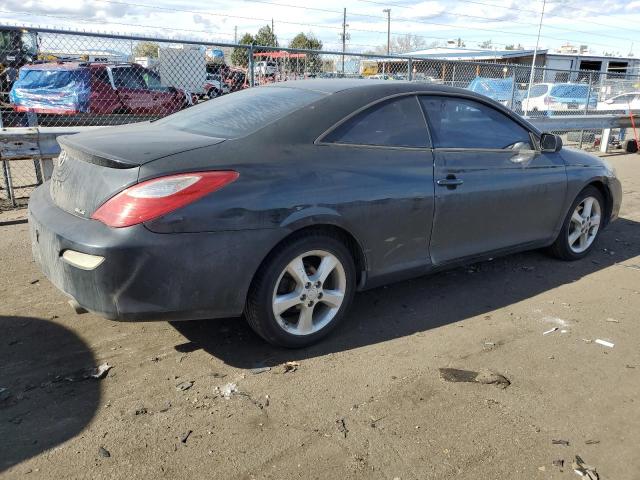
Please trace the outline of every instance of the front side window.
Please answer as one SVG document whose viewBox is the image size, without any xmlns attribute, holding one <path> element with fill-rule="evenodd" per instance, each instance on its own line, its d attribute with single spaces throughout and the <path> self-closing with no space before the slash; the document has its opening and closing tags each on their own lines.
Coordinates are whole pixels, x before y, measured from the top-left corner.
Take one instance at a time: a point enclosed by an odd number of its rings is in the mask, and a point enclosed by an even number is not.
<svg viewBox="0 0 640 480">
<path fill-rule="evenodd" d="M 146 89 L 146 84 L 140 72 L 136 69 L 128 67 L 118 67 L 112 69 L 112 73 L 114 82 L 116 88 L 137 89 Z"/>
<path fill-rule="evenodd" d="M 530 136 L 527 130 L 503 113 L 491 107 L 473 100 L 451 97 L 425 96 L 420 96 L 420 101 L 426 113 L 431 133 L 432 140 L 435 148 L 499 149 L 507 149 L 528 150 L 533 149 Z"/>
<path fill-rule="evenodd" d="M 339 126 L 324 137 L 323 142 L 344 144 L 399 147 L 429 147 L 428 135 L 423 115 L 414 95 L 400 98 L 395 98 L 381 102 L 359 113 Z"/>
</svg>

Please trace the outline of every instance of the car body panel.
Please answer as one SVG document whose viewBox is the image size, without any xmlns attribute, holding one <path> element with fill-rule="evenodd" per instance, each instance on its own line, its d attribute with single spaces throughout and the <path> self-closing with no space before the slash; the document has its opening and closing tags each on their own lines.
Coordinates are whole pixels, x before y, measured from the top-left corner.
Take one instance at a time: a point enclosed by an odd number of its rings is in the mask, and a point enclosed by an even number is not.
<svg viewBox="0 0 640 480">
<path fill-rule="evenodd" d="M 612 219 L 618 214 L 621 192 L 614 174 L 599 158 L 565 149 L 553 154 L 531 151 L 454 152 L 444 149 L 341 145 L 323 143 L 323 137 L 346 118 L 387 97 L 420 94 L 455 95 L 491 105 L 539 137 L 539 131 L 509 110 L 473 92 L 436 85 L 369 80 L 353 81 L 336 79 L 298 82 L 258 88 L 266 94 L 274 88 L 310 89 L 323 94 L 319 99 L 243 137 L 225 139 L 166 128 L 162 122 L 100 130 L 63 139 L 61 143 L 91 156 L 87 163 L 104 168 L 84 177 L 88 191 L 94 193 L 92 209 L 113 189 L 113 194 L 132 183 L 181 172 L 232 170 L 239 173 L 238 180 L 175 211 L 133 227 L 110 228 L 50 199 L 49 183 L 37 189 L 29 204 L 36 257 L 52 281 L 86 308 L 117 319 L 206 318 L 241 314 L 252 278 L 268 254 L 292 233 L 308 227 L 329 226 L 343 230 L 362 249 L 361 289 L 449 267 L 457 263 L 552 244 L 578 191 L 595 181 L 610 189 Z M 65 247 L 107 258 L 92 272 L 79 272 L 59 259 Z M 465 175 L 465 184 L 455 191 L 435 185 L 435 181 L 448 172 Z"/>
</svg>

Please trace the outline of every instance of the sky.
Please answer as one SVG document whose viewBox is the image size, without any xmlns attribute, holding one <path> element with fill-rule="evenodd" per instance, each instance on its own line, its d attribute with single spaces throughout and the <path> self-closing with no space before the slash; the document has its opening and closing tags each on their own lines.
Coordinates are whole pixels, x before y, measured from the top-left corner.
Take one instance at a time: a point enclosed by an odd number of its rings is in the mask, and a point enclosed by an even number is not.
<svg viewBox="0 0 640 480">
<path fill-rule="evenodd" d="M 254 34 L 260 27 L 272 21 L 281 46 L 285 45 L 299 32 L 312 33 L 323 42 L 325 50 L 340 50 L 343 8 L 347 9 L 348 51 L 363 52 L 387 43 L 387 14 L 382 10 L 391 9 L 391 37 L 406 38 L 407 33 L 418 36 L 427 44 L 461 38 L 467 47 L 475 48 L 484 41 L 491 40 L 495 48 L 500 49 L 512 44 L 530 48 L 535 46 L 543 1 L 524 2 L 509 0 L 390 0 L 231 0 L 0 0 L 0 23 L 67 28 L 76 30 L 139 34 L 174 39 L 233 42 L 236 26 L 239 39 L 245 31 Z M 640 0 L 630 2 L 605 0 L 550 0 L 546 4 L 539 48 L 555 49 L 563 44 L 588 45 L 593 53 L 601 54 L 606 52 L 624 56 L 632 52 L 640 57 Z"/>
</svg>

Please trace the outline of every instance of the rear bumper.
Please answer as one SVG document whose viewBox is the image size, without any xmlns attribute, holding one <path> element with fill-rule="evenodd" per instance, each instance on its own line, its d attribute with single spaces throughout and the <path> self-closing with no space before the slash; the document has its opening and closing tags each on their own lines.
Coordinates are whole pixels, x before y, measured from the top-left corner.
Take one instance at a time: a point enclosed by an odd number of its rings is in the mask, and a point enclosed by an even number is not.
<svg viewBox="0 0 640 480">
<path fill-rule="evenodd" d="M 118 229 L 110 228 L 100 222 L 77 217 L 62 210 L 52 203 L 47 183 L 34 191 L 29 202 L 29 219 L 34 259 L 55 286 L 73 298 L 84 308 L 110 319 L 131 321 L 150 320 L 182 320 L 237 316 L 242 313 L 250 282 L 259 265 L 268 252 L 279 240 L 280 233 L 274 229 L 207 233 L 163 234 L 153 233 L 142 225 Z M 105 258 L 93 269 L 78 268 L 61 258 L 65 249 Z"/>
</svg>

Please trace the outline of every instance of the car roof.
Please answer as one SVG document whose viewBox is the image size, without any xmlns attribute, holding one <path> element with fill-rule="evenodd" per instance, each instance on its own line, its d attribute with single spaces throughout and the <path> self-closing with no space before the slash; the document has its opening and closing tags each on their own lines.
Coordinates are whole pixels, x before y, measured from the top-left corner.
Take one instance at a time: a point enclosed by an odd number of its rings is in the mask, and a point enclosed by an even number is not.
<svg viewBox="0 0 640 480">
<path fill-rule="evenodd" d="M 46 63 L 37 63 L 24 65 L 22 68 L 26 70 L 74 70 L 86 68 L 87 64 L 84 62 L 48 62 Z"/>
<path fill-rule="evenodd" d="M 297 80 L 268 84 L 258 88 L 294 88 L 303 90 L 314 91 L 327 94 L 331 94 L 347 90 L 355 90 L 368 89 L 372 91 L 383 90 L 387 93 L 396 91 L 391 93 L 424 92 L 443 92 L 473 94 L 474 92 L 464 89 L 426 82 L 416 81 L 390 80 L 366 79 L 350 79 L 339 78 L 335 79 L 317 79 Z"/>
</svg>

